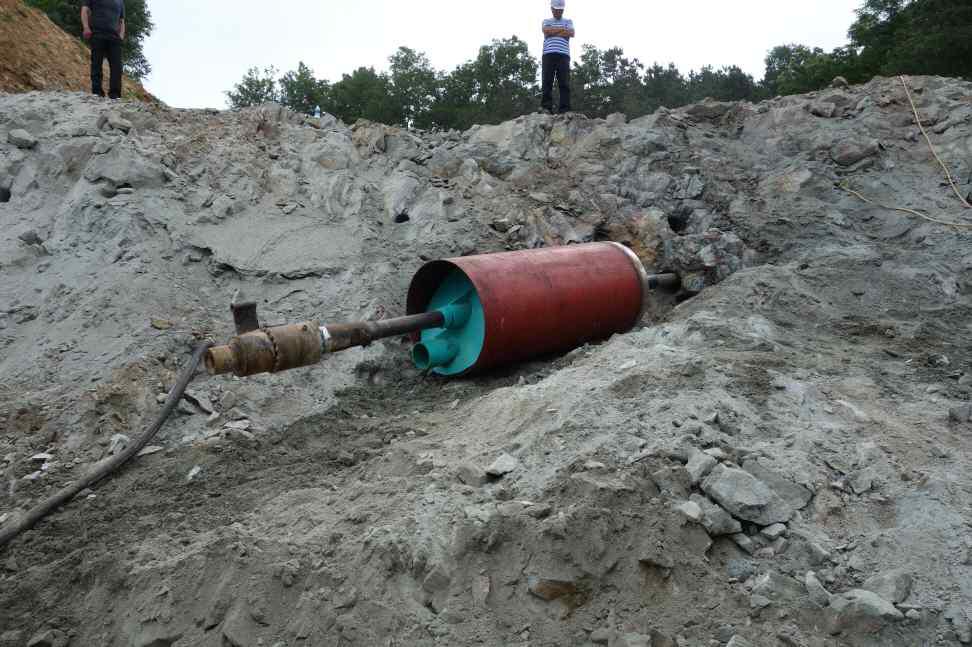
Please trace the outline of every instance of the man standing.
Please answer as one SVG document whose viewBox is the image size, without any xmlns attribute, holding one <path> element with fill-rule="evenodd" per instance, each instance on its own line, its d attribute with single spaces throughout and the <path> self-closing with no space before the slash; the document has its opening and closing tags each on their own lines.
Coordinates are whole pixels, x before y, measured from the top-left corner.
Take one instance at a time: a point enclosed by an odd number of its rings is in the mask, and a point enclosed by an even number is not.
<svg viewBox="0 0 972 647">
<path fill-rule="evenodd" d="M 123 0 L 83 0 L 81 14 L 84 38 L 90 41 L 91 55 L 91 77 L 93 94 L 104 97 L 102 81 L 103 61 L 107 57 L 110 69 L 109 94 L 110 99 L 117 99 L 121 97 L 122 75 L 121 48 L 125 35 L 125 9 Z"/>
<path fill-rule="evenodd" d="M 545 37 L 542 61 L 542 110 L 552 113 L 553 98 L 552 93 L 554 77 L 557 78 L 559 90 L 559 113 L 570 112 L 570 39 L 575 36 L 573 21 L 563 18 L 565 7 L 565 0 L 551 0 L 551 7 L 553 18 L 544 20 L 542 29 Z"/>
</svg>

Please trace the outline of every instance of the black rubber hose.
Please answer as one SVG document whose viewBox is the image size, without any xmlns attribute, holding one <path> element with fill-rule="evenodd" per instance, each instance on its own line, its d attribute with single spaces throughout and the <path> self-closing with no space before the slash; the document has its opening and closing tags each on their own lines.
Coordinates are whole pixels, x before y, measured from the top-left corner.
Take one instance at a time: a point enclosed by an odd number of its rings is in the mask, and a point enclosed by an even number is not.
<svg viewBox="0 0 972 647">
<path fill-rule="evenodd" d="M 212 342 L 205 342 L 196 347 L 188 364 L 183 370 L 167 398 L 157 419 L 130 445 L 122 452 L 97 464 L 89 473 L 36 506 L 25 515 L 8 526 L 0 529 L 0 549 L 22 533 L 30 529 L 55 509 L 65 504 L 83 490 L 93 485 L 116 470 L 142 450 L 155 436 L 175 409 L 193 378 L 205 352 L 212 346 Z"/>
</svg>

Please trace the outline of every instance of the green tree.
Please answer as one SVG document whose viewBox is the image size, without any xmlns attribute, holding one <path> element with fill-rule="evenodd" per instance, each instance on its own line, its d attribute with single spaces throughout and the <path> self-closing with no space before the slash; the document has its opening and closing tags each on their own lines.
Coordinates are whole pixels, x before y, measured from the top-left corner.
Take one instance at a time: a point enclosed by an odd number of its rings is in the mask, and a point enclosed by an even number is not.
<svg viewBox="0 0 972 647">
<path fill-rule="evenodd" d="M 630 116 L 644 114 L 646 106 L 646 89 L 642 79 L 644 67 L 639 60 L 625 57 L 622 48 L 616 47 L 602 51 L 591 45 L 584 45 L 579 63 L 575 63 L 572 73 L 572 89 L 575 95 L 572 101 L 575 109 L 592 117 L 603 117 L 615 112 L 622 112 Z"/>
<path fill-rule="evenodd" d="M 860 49 L 860 66 L 868 75 L 923 74 L 972 78 L 972 4 L 966 0 L 866 0 L 857 13 L 858 17 L 849 30 L 851 45 Z"/>
<path fill-rule="evenodd" d="M 314 75 L 312 70 L 302 62 L 299 62 L 297 69 L 286 73 L 279 79 L 279 99 L 280 103 L 297 112 L 309 115 L 313 115 L 318 107 L 322 108 L 326 105 L 329 88 L 327 81 L 317 79 Z"/>
<path fill-rule="evenodd" d="M 439 94 L 439 78 L 425 54 L 406 47 L 401 47 L 389 60 L 390 66 L 389 71 L 393 97 L 399 114 L 396 122 L 406 127 L 427 128 L 433 125 L 431 109 Z"/>
<path fill-rule="evenodd" d="M 646 114 L 652 113 L 659 107 L 667 107 L 672 108 L 688 104 L 688 86 L 685 78 L 674 64 L 670 62 L 666 68 L 656 63 L 646 70 L 643 81 L 645 88 L 645 97 L 642 110 Z"/>
<path fill-rule="evenodd" d="M 134 79 L 141 80 L 151 72 L 151 66 L 144 54 L 143 45 L 145 40 L 151 33 L 154 27 L 146 0 L 125 0 L 126 16 L 126 37 L 122 47 L 122 59 L 125 72 Z M 56 24 L 66 32 L 78 38 L 82 38 L 81 7 L 81 0 L 26 0 L 26 3 L 41 10 Z"/>
<path fill-rule="evenodd" d="M 459 66 L 450 74 L 440 81 L 440 98 L 432 105 L 431 116 L 433 122 L 442 127 L 467 128 L 475 124 L 495 124 L 535 110 L 539 104 L 537 81 L 538 63 L 530 54 L 526 43 L 514 36 L 509 39 L 495 40 L 489 45 L 482 46 L 476 58 Z"/>
<path fill-rule="evenodd" d="M 342 80 L 331 85 L 326 105 L 321 107 L 348 123 L 353 123 L 359 119 L 365 119 L 386 124 L 398 123 L 400 114 L 392 94 L 392 84 L 387 74 L 377 72 L 371 67 L 361 67 L 350 74 L 343 75 Z"/>
<path fill-rule="evenodd" d="M 261 71 L 256 67 L 251 67 L 246 73 L 241 81 L 235 85 L 234 89 L 226 92 L 229 105 L 233 108 L 240 108 L 272 102 L 279 101 L 280 97 L 277 87 L 276 77 L 277 71 L 274 67 L 270 66 Z"/>
<path fill-rule="evenodd" d="M 766 94 L 770 96 L 805 93 L 827 87 L 838 76 L 844 76 L 854 83 L 859 79 L 853 68 L 856 52 L 839 48 L 830 54 L 819 48 L 810 48 L 803 45 L 791 44 L 774 47 L 765 59 L 766 71 L 762 85 Z"/>
</svg>

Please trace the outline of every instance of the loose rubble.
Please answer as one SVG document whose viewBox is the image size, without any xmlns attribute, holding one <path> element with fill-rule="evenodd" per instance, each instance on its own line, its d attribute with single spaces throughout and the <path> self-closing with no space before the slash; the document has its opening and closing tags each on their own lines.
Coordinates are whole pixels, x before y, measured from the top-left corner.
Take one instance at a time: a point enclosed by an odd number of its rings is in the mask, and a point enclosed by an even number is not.
<svg viewBox="0 0 972 647">
<path fill-rule="evenodd" d="M 948 220 L 965 218 L 919 133 L 898 80 L 875 81 L 755 104 L 711 102 L 637 118 L 532 115 L 463 132 L 425 132 L 297 115 L 274 105 L 229 112 L 185 111 L 69 94 L 0 95 L 0 334 L 0 525 L 10 521 L 133 440 L 155 418 L 191 348 L 201 339 L 232 337 L 230 301 L 256 300 L 261 322 L 376 319 L 402 313 L 408 280 L 425 260 L 606 239 L 628 245 L 650 270 L 680 273 L 678 294 L 656 294 L 636 330 L 565 353 L 468 379 L 440 381 L 410 367 L 407 344 L 395 339 L 332 357 L 319 367 L 245 380 L 197 377 L 165 428 L 127 469 L 85 492 L 0 554 L 0 644 L 141 645 L 578 645 L 871 647 L 969 643 L 971 492 L 968 323 L 972 305 L 971 233 L 865 203 L 842 188 Z M 939 153 L 969 193 L 972 84 L 916 76 L 909 81 Z"/>
</svg>

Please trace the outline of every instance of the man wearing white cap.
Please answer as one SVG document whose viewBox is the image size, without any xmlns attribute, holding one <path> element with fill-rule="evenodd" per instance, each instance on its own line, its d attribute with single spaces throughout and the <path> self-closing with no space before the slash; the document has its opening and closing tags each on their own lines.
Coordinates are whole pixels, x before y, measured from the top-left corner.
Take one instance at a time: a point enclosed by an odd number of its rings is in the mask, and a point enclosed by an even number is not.
<svg viewBox="0 0 972 647">
<path fill-rule="evenodd" d="M 573 21 L 563 18 L 565 7 L 565 0 L 551 0 L 551 7 L 553 18 L 544 20 L 542 29 L 545 37 L 542 61 L 542 110 L 552 112 L 553 101 L 552 92 L 554 77 L 557 78 L 560 98 L 559 113 L 570 112 L 570 40 L 575 34 Z"/>
</svg>

